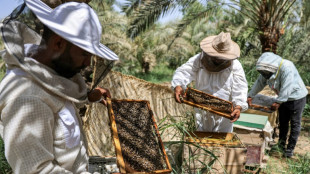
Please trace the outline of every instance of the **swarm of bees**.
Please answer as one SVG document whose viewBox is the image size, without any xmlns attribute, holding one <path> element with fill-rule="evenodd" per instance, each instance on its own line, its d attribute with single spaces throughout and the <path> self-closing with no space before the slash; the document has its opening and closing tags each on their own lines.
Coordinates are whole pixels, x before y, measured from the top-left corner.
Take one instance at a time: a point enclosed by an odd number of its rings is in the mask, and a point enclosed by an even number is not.
<svg viewBox="0 0 310 174">
<path fill-rule="evenodd" d="M 126 167 L 138 172 L 148 172 L 165 169 L 166 168 L 163 154 L 160 148 L 160 146 L 155 130 L 151 112 L 146 102 L 136 101 L 130 101 L 130 102 L 122 100 L 121 101 L 114 100 L 112 103 L 112 107 L 114 114 L 117 127 L 117 131 L 120 143 L 123 160 L 124 160 Z"/>
<path fill-rule="evenodd" d="M 233 108 L 233 106 L 231 102 L 224 100 L 200 91 L 196 90 L 192 88 L 187 88 L 186 93 L 185 92 L 186 97 L 185 100 L 187 100 L 196 104 L 202 105 L 206 107 L 210 108 L 214 110 L 222 112 L 231 113 Z"/>
</svg>

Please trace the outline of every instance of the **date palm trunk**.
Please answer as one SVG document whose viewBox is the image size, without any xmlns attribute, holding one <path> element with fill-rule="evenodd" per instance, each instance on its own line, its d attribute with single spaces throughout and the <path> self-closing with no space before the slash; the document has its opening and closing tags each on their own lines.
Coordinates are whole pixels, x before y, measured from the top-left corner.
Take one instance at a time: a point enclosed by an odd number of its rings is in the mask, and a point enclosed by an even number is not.
<svg viewBox="0 0 310 174">
<path fill-rule="evenodd" d="M 267 52 L 272 52 L 277 53 L 277 44 L 281 36 L 280 27 L 280 21 L 282 20 L 275 20 L 275 17 L 269 12 L 273 9 L 278 7 L 274 7 L 270 6 L 270 2 L 267 1 L 269 0 L 262 0 L 258 11 L 259 17 L 258 27 L 259 29 L 259 37 L 262 47 L 262 53 Z"/>
<path fill-rule="evenodd" d="M 264 27 L 266 28 L 262 28 L 262 32 L 259 36 L 260 41 L 262 46 L 262 53 L 267 52 L 272 52 L 276 54 L 277 52 L 277 45 L 281 36 L 281 34 L 280 29 L 273 27 Z"/>
</svg>

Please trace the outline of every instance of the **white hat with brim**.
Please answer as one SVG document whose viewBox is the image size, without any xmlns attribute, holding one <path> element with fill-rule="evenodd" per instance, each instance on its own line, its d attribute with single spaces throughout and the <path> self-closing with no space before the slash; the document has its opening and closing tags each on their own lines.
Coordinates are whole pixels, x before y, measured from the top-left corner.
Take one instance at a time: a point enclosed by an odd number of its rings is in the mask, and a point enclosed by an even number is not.
<svg viewBox="0 0 310 174">
<path fill-rule="evenodd" d="M 114 61 L 118 60 L 118 56 L 112 51 L 104 45 L 100 43 L 100 41 L 102 30 L 97 14 L 94 11 L 90 6 L 84 3 L 70 2 L 60 5 L 54 9 L 51 8 L 40 0 L 25 0 L 27 6 L 37 17 L 41 22 L 58 35 L 75 45 L 99 57 Z"/>
<path fill-rule="evenodd" d="M 235 59 L 239 57 L 240 57 L 240 49 L 238 45 L 238 44 L 231 40 L 230 33 L 225 33 L 221 32 L 219 35 L 211 36 L 208 37 L 204 39 L 200 42 L 200 46 L 203 51 L 204 52 L 208 55 L 213 57 L 217 57 L 222 59 L 231 60 Z"/>
</svg>

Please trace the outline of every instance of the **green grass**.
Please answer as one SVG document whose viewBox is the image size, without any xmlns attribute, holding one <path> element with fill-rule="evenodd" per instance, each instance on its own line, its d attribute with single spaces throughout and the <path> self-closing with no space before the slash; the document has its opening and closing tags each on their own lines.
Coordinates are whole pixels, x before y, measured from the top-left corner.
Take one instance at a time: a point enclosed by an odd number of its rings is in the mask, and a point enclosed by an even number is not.
<svg viewBox="0 0 310 174">
<path fill-rule="evenodd" d="M 303 113 L 303 117 L 305 117 L 310 118 L 310 103 L 308 100 L 307 102 L 304 109 Z"/>
<path fill-rule="evenodd" d="M 184 142 L 185 136 L 191 136 L 189 132 L 196 130 L 195 125 L 194 112 L 189 112 L 182 116 L 167 116 L 161 120 L 158 127 L 161 135 L 165 132 L 169 132 L 170 137 L 178 136 L 180 140 L 176 141 L 169 141 L 165 142 L 165 146 L 168 151 L 167 151 L 169 158 L 170 164 L 172 168 L 172 173 L 177 174 L 191 174 L 214 173 L 212 166 L 218 159 L 213 152 L 203 146 L 198 143 L 193 143 L 185 141 Z M 189 152 L 183 150 L 188 149 L 194 149 L 199 151 L 199 154 Z M 207 161 L 198 161 L 199 157 L 206 157 L 210 157 Z M 195 162 L 196 166 L 200 162 L 201 168 L 196 168 L 192 166 Z M 187 157 L 185 157 L 184 153 L 188 153 Z M 174 135 L 171 134 L 173 131 Z"/>
<path fill-rule="evenodd" d="M 289 172 L 287 173 L 302 174 L 310 173 L 310 155 L 308 152 L 306 155 L 300 156 L 302 155 L 297 155 L 297 159 L 287 159 L 288 169 Z"/>
<path fill-rule="evenodd" d="M 4 154 L 4 144 L 2 138 L 0 138 L 0 173 L 7 174 L 13 173 L 12 172 L 12 170 L 7 161 Z"/>
<path fill-rule="evenodd" d="M 298 174 L 306 174 L 310 173 L 310 154 L 308 153 L 307 153 L 304 155 L 295 154 L 293 158 L 286 158 L 282 156 L 282 154 L 281 150 L 274 150 L 276 151 L 272 152 L 272 156 L 277 156 L 273 158 L 269 158 L 267 167 L 264 170 L 263 168 L 263 173 L 269 174 L 274 173 L 279 173 Z"/>
<path fill-rule="evenodd" d="M 154 68 L 150 73 L 138 72 L 129 75 L 132 75 L 136 77 L 153 83 L 157 83 L 170 82 L 172 79 L 173 74 L 175 70 L 171 69 L 164 65 L 159 65 L 155 67 Z"/>
</svg>

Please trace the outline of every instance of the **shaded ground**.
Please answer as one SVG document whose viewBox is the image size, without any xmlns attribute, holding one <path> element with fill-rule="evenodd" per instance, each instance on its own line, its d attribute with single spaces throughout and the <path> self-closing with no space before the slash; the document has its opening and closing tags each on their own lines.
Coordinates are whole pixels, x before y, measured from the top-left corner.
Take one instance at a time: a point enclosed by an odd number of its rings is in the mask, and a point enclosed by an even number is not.
<svg viewBox="0 0 310 174">
<path fill-rule="evenodd" d="M 310 157 L 310 119 L 303 118 L 302 125 L 302 129 L 297 144 L 295 148 L 295 154 L 292 158 L 288 159 L 284 158 L 279 152 L 275 152 L 271 153 L 270 154 L 267 167 L 263 170 L 262 171 L 261 173 L 272 174 L 280 174 L 291 173 L 295 173 L 295 171 L 291 169 L 293 164 L 294 165 L 300 165 L 296 167 L 301 167 L 305 168 L 303 163 L 305 160 L 300 159 L 306 156 L 308 160 Z M 310 171 L 304 171 L 306 172 L 301 172 L 304 173 L 310 173 Z M 276 143 L 277 141 L 279 139 L 276 139 Z"/>
</svg>

